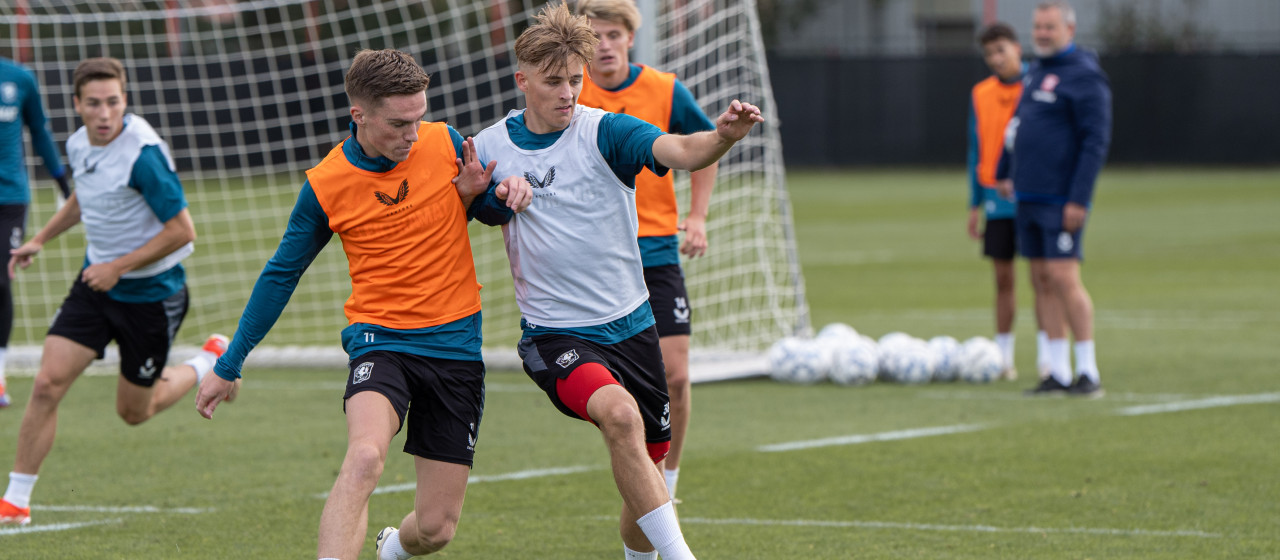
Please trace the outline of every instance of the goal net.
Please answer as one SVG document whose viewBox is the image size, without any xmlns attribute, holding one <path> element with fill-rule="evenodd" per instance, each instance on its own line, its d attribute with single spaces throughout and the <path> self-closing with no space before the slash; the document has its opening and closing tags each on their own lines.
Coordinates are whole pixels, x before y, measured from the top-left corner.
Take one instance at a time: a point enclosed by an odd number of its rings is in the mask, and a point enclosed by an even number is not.
<svg viewBox="0 0 1280 560">
<path fill-rule="evenodd" d="M 357 49 L 397 48 L 412 53 L 430 74 L 428 119 L 445 121 L 470 136 L 522 104 L 513 79 L 513 42 L 544 3 L 527 1 L 481 2 L 450 0 L 407 2 L 172 0 L 38 2 L 0 4 L 0 52 L 35 71 L 59 147 L 80 124 L 72 109 L 70 76 L 78 61 L 92 56 L 117 56 L 127 68 L 129 111 L 146 118 L 170 144 L 197 228 L 196 253 L 185 261 L 192 301 L 173 359 L 214 332 L 233 333 L 258 273 L 278 244 L 306 171 L 350 133 L 343 75 Z M 709 255 L 684 262 L 694 319 L 693 352 L 695 381 L 760 372 L 760 352 L 778 337 L 808 330 L 808 317 L 792 231 L 776 117 L 754 1 L 655 0 L 655 67 L 678 74 L 708 114 L 717 115 L 733 98 L 757 103 L 769 119 L 722 159 L 708 223 Z M 247 368 L 274 365 L 342 368 L 346 359 L 337 336 L 346 323 L 341 308 L 350 291 L 346 260 L 336 236 L 305 274 L 282 317 L 250 359 Z M 83 262 L 83 232 L 78 226 L 54 240 L 15 281 L 15 330 L 10 344 L 11 368 L 34 368 L 48 322 Z M 518 367 L 513 348 L 519 336 L 518 318 L 500 230 L 473 223 L 470 228 L 483 297 L 486 359 L 491 368 Z M 28 147 L 28 169 L 34 186 L 27 237 L 44 224 L 55 209 L 54 188 Z M 688 208 L 688 175 L 676 175 L 682 208 Z M 111 354 L 99 367 L 113 367 Z"/>
</svg>

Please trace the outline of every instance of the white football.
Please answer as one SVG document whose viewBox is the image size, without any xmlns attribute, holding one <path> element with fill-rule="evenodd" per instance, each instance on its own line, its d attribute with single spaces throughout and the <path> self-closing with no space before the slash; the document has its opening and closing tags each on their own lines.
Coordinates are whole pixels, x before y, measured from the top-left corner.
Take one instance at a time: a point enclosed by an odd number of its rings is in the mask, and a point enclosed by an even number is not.
<svg viewBox="0 0 1280 560">
<path fill-rule="evenodd" d="M 819 340 L 837 339 L 842 340 L 856 339 L 860 334 L 854 328 L 847 324 L 838 322 L 826 325 L 819 331 L 815 338 Z"/>
<path fill-rule="evenodd" d="M 948 336 L 937 336 L 928 341 L 929 350 L 933 353 L 935 361 L 933 375 L 934 381 L 945 382 L 955 381 L 959 375 L 959 355 L 960 345 L 955 338 Z"/>
<path fill-rule="evenodd" d="M 984 337 L 974 337 L 967 340 L 961 345 L 959 355 L 959 378 L 972 383 L 988 383 L 998 378 L 1003 370 L 1003 358 L 997 344 L 991 340 Z"/>
<path fill-rule="evenodd" d="M 828 376 L 835 383 L 845 385 L 859 385 L 869 383 L 876 379 L 879 368 L 879 351 L 875 341 L 866 337 L 856 336 L 849 338 L 828 339 L 821 341 L 829 353 L 829 367 Z"/>
<path fill-rule="evenodd" d="M 827 374 L 829 354 L 820 344 L 813 340 L 794 337 L 785 337 L 772 345 L 767 354 L 770 366 L 770 375 L 773 379 L 784 382 L 809 384 L 818 382 L 825 378 Z"/>
<path fill-rule="evenodd" d="M 888 347 L 881 345 L 881 374 L 886 380 L 906 384 L 919 384 L 929 382 L 932 378 L 934 366 L 934 359 L 926 343 L 922 340 L 909 337 L 903 339 L 891 340 Z"/>
</svg>

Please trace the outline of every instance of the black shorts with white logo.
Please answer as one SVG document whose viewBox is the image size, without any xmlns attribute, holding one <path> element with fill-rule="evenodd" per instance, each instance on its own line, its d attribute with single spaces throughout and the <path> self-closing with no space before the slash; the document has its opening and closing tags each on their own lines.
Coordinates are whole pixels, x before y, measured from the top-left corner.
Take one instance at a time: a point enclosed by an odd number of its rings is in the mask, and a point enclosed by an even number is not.
<svg viewBox="0 0 1280 560">
<path fill-rule="evenodd" d="M 484 379 L 485 371 L 483 362 L 434 358 L 393 351 L 375 350 L 361 355 L 349 362 L 349 372 L 344 401 L 361 392 L 374 391 L 388 399 L 398 415 L 401 427 L 408 416 L 408 431 L 403 451 L 412 455 L 438 461 L 472 466 L 485 399 Z"/>
<path fill-rule="evenodd" d="M 661 337 L 691 334 L 691 311 L 688 301 L 687 292 L 681 267 L 677 264 L 649 267 L 643 269 L 645 283 L 650 294 L 649 301 L 656 323 L 657 334 Z"/>
<path fill-rule="evenodd" d="M 1017 241 L 1015 220 L 1010 218 L 1002 219 L 987 219 L 983 234 L 983 255 L 998 260 L 1011 260 L 1016 256 Z"/>
<path fill-rule="evenodd" d="M 24 243 L 25 235 L 25 228 L 28 206 L 24 204 L 0 204 L 0 232 L 8 238 L 10 249 L 16 249 Z"/>
<path fill-rule="evenodd" d="M 669 401 L 665 372 L 656 329 L 649 327 L 637 335 L 612 345 L 600 344 L 571 335 L 549 334 L 522 339 L 518 346 L 524 369 L 530 377 L 548 396 L 557 409 L 569 417 L 579 418 L 557 395 L 556 380 L 565 378 L 578 367 L 586 363 L 596 363 L 605 367 L 612 375 L 636 400 L 644 422 L 647 444 L 670 441 Z"/>
<path fill-rule="evenodd" d="M 106 292 L 93 291 L 78 275 L 66 298 L 55 314 L 47 335 L 64 337 L 94 350 L 100 360 L 109 341 L 115 340 L 119 348 L 121 373 L 132 384 L 144 387 L 152 387 L 166 365 L 170 348 L 190 304 L 186 285 L 164 300 L 144 303 L 121 302 L 110 298 Z"/>
</svg>

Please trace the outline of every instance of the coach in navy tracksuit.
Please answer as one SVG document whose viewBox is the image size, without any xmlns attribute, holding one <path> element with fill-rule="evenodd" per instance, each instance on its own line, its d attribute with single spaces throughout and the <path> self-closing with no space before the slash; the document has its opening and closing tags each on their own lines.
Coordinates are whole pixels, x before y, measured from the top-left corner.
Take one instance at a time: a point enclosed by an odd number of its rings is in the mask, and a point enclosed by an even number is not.
<svg viewBox="0 0 1280 560">
<path fill-rule="evenodd" d="M 1006 152 L 996 173 L 1004 191 L 1012 190 L 1018 203 L 1016 222 L 1018 248 L 1030 262 L 1031 274 L 1037 277 L 1037 305 L 1048 335 L 1049 375 L 1027 393 L 1037 395 L 1067 394 L 1094 397 L 1103 395 L 1094 353 L 1092 301 L 1079 276 L 1082 234 L 1092 199 L 1096 179 L 1107 155 L 1111 126 L 1111 97 L 1108 81 L 1093 54 L 1074 45 L 1075 12 L 1067 2 L 1060 0 L 1041 3 L 1034 12 L 1034 50 L 1040 59 L 1024 79 L 1024 89 L 1018 109 L 1006 133 Z M 1064 319 L 1074 335 L 1077 379 L 1073 379 Z"/>
</svg>

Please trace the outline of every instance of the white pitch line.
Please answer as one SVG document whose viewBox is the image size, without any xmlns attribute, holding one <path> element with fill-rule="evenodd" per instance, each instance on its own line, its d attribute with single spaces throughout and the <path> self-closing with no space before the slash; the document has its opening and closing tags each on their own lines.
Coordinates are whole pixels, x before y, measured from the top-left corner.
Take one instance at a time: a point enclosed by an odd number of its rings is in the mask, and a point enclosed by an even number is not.
<svg viewBox="0 0 1280 560">
<path fill-rule="evenodd" d="M 154 506 L 88 506 L 80 505 L 60 506 L 34 505 L 30 508 L 35 511 L 78 512 L 117 513 L 164 513 L 187 514 L 202 514 L 217 511 L 213 508 L 161 508 Z"/>
<path fill-rule="evenodd" d="M 468 485 L 480 483 L 515 480 L 564 475 L 597 470 L 602 467 L 579 465 L 581 466 L 558 467 L 542 469 L 536 469 L 492 475 L 469 475 L 468 480 Z M 372 494 L 382 494 L 415 491 L 417 486 L 416 482 L 377 487 Z M 315 498 L 328 498 L 329 492 L 315 494 Z"/>
<path fill-rule="evenodd" d="M 873 442 L 898 440 L 979 431 L 991 426 L 981 424 L 969 424 L 900 430 L 869 434 L 860 434 L 810 440 L 806 440 L 759 446 L 756 451 L 765 452 L 779 452 L 830 446 L 859 444 Z"/>
<path fill-rule="evenodd" d="M 1088 534 L 1118 536 L 1186 537 L 1209 538 L 1220 538 L 1222 534 L 1188 530 L 1163 531 L 1159 530 L 1098 528 L 1077 527 L 1055 528 L 1027 527 L 998 527 L 982 525 L 953 525 L 868 521 L 779 520 L 740 518 L 718 519 L 680 517 L 680 523 L 686 524 L 773 526 L 830 527 L 843 528 L 896 529 L 934 531 L 1041 534 L 1045 533 Z"/>
<path fill-rule="evenodd" d="M 69 530 L 98 525 L 123 523 L 123 519 L 111 519 L 85 522 L 30 525 L 0 529 L 0 536 L 33 533 Z"/>
<path fill-rule="evenodd" d="M 1153 414 L 1210 408 L 1252 404 L 1280 402 L 1280 393 L 1266 393 L 1262 394 L 1233 396 L 1223 396 L 1194 400 L 1128 407 L 1117 410 L 1117 414 L 1130 416 L 1137 415 Z"/>
</svg>

